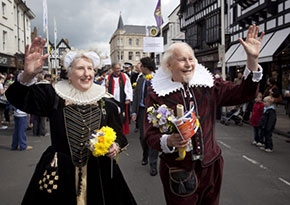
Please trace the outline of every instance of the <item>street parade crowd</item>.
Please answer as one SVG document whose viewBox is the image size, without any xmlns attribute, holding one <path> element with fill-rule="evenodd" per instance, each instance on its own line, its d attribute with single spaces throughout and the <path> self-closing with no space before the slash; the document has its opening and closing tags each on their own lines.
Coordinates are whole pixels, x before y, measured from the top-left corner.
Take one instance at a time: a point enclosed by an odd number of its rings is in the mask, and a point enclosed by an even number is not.
<svg viewBox="0 0 290 205">
<path fill-rule="evenodd" d="M 24 70 L 16 74 L 0 74 L 1 107 L 0 112 L 0 129 L 7 129 L 11 120 L 10 113 L 14 111 L 14 133 L 11 137 L 11 150 L 29 150 L 34 149 L 26 143 L 26 129 L 32 129 L 34 136 L 45 136 L 47 132 L 45 124 L 50 123 L 50 132 L 51 144 L 43 153 L 36 167 L 21 204 L 60 204 L 64 201 L 68 204 L 86 205 L 84 204 L 137 204 L 116 161 L 117 156 L 126 149 L 130 149 L 126 135 L 133 131 L 139 136 L 142 155 L 140 162 L 144 167 L 149 163 L 151 177 L 159 174 L 162 182 L 165 200 L 168 205 L 183 204 L 219 204 L 223 170 L 223 158 L 215 137 L 215 124 L 217 116 L 217 108 L 230 105 L 233 109 L 228 112 L 224 120 L 225 124 L 243 104 L 252 102 L 250 122 L 253 127 L 253 144 L 269 153 L 273 151 L 272 135 L 276 121 L 275 105 L 283 98 L 287 100 L 286 113 L 290 118 L 290 87 L 282 93 L 277 89 L 275 78 L 269 78 L 263 93 L 259 92 L 259 82 L 263 76 L 263 68 L 257 63 L 264 34 L 256 25 L 250 25 L 246 40 L 239 39 L 247 55 L 247 65 L 234 82 L 226 81 L 211 72 L 198 62 L 191 47 L 185 43 L 174 43 L 164 52 L 160 69 L 156 67 L 154 59 L 144 56 L 137 65 L 113 62 L 111 66 L 102 66 L 102 58 L 94 51 L 74 50 L 68 51 L 65 55 L 60 76 L 54 76 L 42 70 L 43 65 L 48 56 L 42 52 L 46 42 L 40 37 L 35 38 L 31 45 L 26 45 Z M 129 123 L 134 123 L 134 130 L 130 130 Z M 158 157 L 161 162 L 157 168 Z"/>
</svg>

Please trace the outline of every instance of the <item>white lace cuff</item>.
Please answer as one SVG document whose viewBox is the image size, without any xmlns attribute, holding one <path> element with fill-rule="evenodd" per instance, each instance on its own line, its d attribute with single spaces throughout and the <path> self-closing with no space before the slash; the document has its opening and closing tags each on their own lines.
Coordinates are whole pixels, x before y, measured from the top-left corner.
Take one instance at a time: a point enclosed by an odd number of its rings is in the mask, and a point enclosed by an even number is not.
<svg viewBox="0 0 290 205">
<path fill-rule="evenodd" d="M 168 136 L 171 136 L 167 134 L 163 134 L 161 138 L 160 137 L 160 142 L 161 148 L 164 154 L 165 153 L 173 153 L 175 151 L 175 147 L 172 148 L 172 151 L 167 145 L 167 140 Z"/>
<path fill-rule="evenodd" d="M 252 78 L 253 82 L 258 82 L 262 79 L 263 75 L 263 69 L 258 63 L 258 71 L 253 71 L 253 76 Z M 252 71 L 247 67 L 246 67 L 243 74 L 244 78 L 247 79 L 247 78 Z"/>
<path fill-rule="evenodd" d="M 23 72 L 21 72 L 17 77 L 17 81 L 21 84 L 26 86 L 30 86 L 36 83 L 37 82 L 37 78 L 35 77 L 29 82 L 23 83 L 25 82 L 21 82 L 21 77 L 22 79 Z"/>
</svg>

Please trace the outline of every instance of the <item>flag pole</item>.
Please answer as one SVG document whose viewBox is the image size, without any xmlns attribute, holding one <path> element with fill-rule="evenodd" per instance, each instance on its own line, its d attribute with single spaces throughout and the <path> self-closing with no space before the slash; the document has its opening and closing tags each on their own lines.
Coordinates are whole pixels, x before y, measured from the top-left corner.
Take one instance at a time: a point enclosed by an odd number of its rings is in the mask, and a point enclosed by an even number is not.
<svg viewBox="0 0 290 205">
<path fill-rule="evenodd" d="M 47 53 L 49 54 L 48 57 L 48 70 L 51 75 L 51 64 L 50 60 L 51 58 L 49 50 L 49 38 L 48 31 L 48 27 L 46 28 L 46 32 L 47 46 Z"/>
<path fill-rule="evenodd" d="M 46 37 L 47 43 L 46 41 L 47 49 L 47 53 L 49 54 L 48 59 L 48 70 L 50 74 L 51 72 L 50 56 L 49 47 L 49 43 L 48 28 L 48 17 L 47 4 L 47 0 L 43 0 L 43 30 L 46 35 Z"/>
<path fill-rule="evenodd" d="M 55 75 L 57 75 L 57 55 L 56 51 L 57 53 L 56 46 L 57 32 L 56 21 L 54 16 L 54 61 Z"/>
</svg>

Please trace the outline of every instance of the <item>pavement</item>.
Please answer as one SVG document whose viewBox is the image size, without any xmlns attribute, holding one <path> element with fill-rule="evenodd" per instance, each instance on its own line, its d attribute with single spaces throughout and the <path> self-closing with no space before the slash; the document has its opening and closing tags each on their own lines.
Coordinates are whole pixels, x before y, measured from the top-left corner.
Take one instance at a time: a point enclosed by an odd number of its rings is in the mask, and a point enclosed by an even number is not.
<svg viewBox="0 0 290 205">
<path fill-rule="evenodd" d="M 284 107 L 285 106 L 280 104 L 276 106 L 276 110 L 277 120 L 275 128 L 274 133 L 284 136 L 288 138 L 290 138 L 290 117 L 286 115 L 286 112 Z"/>
</svg>

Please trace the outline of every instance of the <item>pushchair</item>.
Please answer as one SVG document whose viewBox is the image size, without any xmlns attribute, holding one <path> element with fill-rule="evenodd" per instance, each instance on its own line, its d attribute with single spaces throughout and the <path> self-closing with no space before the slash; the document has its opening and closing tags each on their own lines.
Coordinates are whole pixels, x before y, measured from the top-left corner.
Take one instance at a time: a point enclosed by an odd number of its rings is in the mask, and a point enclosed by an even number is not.
<svg viewBox="0 0 290 205">
<path fill-rule="evenodd" d="M 234 121 L 236 125 L 238 125 L 242 126 L 243 124 L 243 107 L 242 105 L 238 105 L 233 108 L 228 112 L 226 112 L 226 116 L 222 117 L 221 122 L 220 120 L 221 124 L 223 124 L 227 126 L 230 124 L 230 120 L 233 120 Z"/>
</svg>

